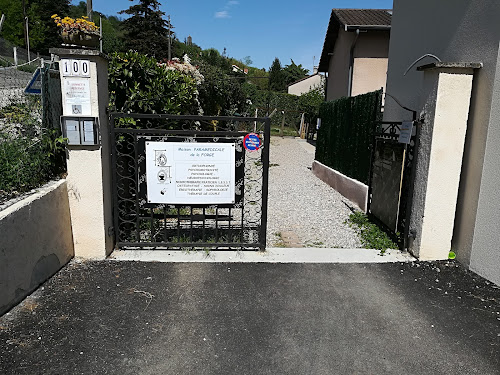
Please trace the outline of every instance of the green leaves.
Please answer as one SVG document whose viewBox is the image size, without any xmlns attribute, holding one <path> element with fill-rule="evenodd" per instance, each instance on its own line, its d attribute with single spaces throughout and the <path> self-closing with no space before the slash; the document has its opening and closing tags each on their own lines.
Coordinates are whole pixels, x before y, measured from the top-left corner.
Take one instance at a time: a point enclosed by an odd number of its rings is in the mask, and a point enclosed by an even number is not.
<svg viewBox="0 0 500 375">
<path fill-rule="evenodd" d="M 132 51 L 120 54 L 116 53 L 112 55 L 108 70 L 109 76 L 110 106 L 113 111 L 133 113 L 150 113 L 189 114 L 197 111 L 196 94 L 197 87 L 194 79 L 175 70 L 169 70 L 158 64 L 157 59 Z"/>
<path fill-rule="evenodd" d="M 387 249 L 398 249 L 398 245 L 393 241 L 390 238 L 386 232 L 385 232 L 374 223 L 371 222 L 366 214 L 356 211 L 350 215 L 348 220 L 346 221 L 349 226 L 357 229 L 358 234 L 362 243 L 365 248 L 381 250 L 382 255 Z"/>
</svg>

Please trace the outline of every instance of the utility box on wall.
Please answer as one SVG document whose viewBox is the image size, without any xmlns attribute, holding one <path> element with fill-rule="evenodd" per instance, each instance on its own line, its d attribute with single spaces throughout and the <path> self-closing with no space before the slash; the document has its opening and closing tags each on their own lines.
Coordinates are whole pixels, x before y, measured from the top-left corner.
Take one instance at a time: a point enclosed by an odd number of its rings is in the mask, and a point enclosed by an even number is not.
<svg viewBox="0 0 500 375">
<path fill-rule="evenodd" d="M 68 145 L 99 145 L 98 119 L 91 117 L 83 117 L 61 116 L 61 125 L 63 136 L 68 139 Z"/>
</svg>

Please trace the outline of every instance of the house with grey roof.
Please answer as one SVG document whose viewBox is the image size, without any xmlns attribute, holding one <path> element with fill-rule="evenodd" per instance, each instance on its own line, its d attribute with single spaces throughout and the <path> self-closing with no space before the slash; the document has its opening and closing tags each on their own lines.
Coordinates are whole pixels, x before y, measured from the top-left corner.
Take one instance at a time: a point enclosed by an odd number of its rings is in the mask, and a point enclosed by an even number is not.
<svg viewBox="0 0 500 375">
<path fill-rule="evenodd" d="M 392 11 L 384 9 L 333 9 L 331 13 L 327 31 L 319 64 L 319 72 L 326 72 L 326 101 L 334 100 L 344 96 L 353 96 L 385 88 L 387 72 Z"/>
</svg>

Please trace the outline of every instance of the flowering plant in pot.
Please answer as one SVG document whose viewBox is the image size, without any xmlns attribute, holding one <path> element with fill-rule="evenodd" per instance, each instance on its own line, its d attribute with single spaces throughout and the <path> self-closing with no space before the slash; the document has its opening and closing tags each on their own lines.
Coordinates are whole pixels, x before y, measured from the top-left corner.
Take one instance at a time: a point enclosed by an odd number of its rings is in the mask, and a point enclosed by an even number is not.
<svg viewBox="0 0 500 375">
<path fill-rule="evenodd" d="M 55 13 L 51 18 L 52 18 L 61 31 L 61 37 L 66 44 L 70 44 L 87 47 L 97 47 L 99 43 L 99 27 L 95 25 L 95 23 L 88 20 L 88 17 L 83 16 L 83 17 L 74 19 L 70 17 L 66 17 L 62 18 Z"/>
</svg>

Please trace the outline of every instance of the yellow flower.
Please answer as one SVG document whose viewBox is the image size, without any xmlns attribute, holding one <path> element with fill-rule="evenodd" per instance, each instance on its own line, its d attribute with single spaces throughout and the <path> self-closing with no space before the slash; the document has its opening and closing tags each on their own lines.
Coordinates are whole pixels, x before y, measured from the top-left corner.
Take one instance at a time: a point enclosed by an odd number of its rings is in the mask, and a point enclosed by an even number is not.
<svg viewBox="0 0 500 375">
<path fill-rule="evenodd" d="M 58 15 L 57 14 L 53 14 L 51 17 L 52 19 L 57 17 Z"/>
</svg>

